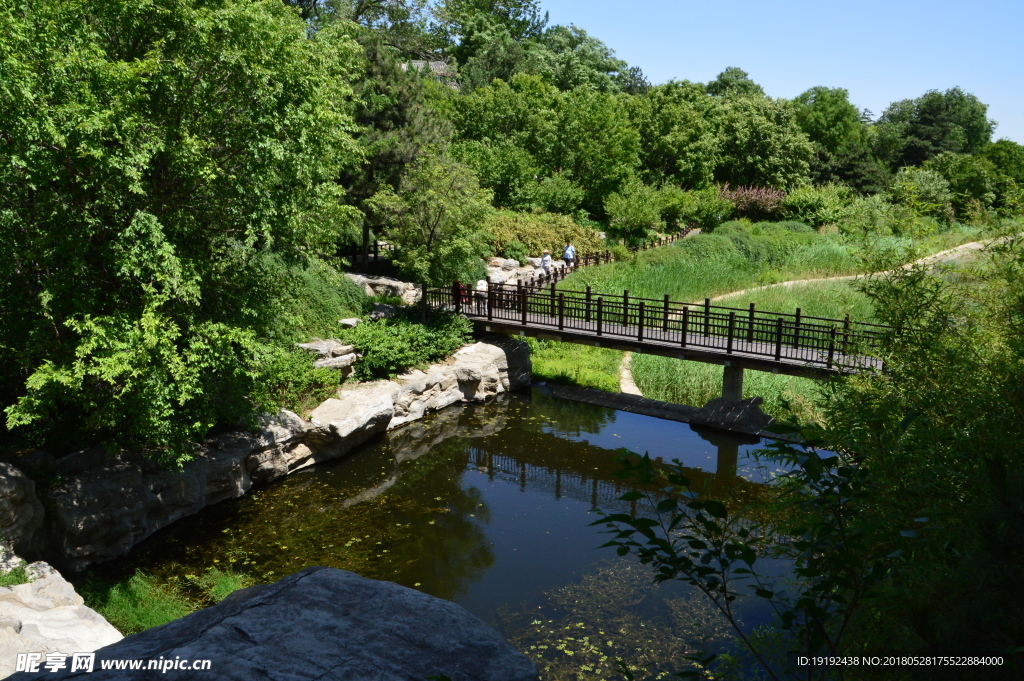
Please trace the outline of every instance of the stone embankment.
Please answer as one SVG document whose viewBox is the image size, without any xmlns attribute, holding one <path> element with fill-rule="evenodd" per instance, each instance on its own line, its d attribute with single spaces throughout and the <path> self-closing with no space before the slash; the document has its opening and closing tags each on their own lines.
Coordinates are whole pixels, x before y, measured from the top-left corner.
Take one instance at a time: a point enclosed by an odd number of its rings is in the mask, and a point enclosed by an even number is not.
<svg viewBox="0 0 1024 681">
<path fill-rule="evenodd" d="M 85 605 L 83 599 L 57 571 L 44 562 L 35 562 L 25 567 L 29 582 L 8 587 L 0 587 L 0 678 L 5 678 L 15 672 L 17 658 L 20 653 L 36 653 L 44 663 L 48 653 L 90 652 L 122 640 L 122 635 L 100 615 Z M 25 562 L 15 555 L 0 548 L 0 571 L 9 572 Z"/>
<path fill-rule="evenodd" d="M 351 273 L 345 273 L 347 277 L 361 287 L 367 296 L 383 296 L 399 298 L 407 305 L 412 305 L 420 301 L 421 291 L 414 284 L 382 276 L 373 276 Z"/>
<path fill-rule="evenodd" d="M 529 387 L 531 367 L 528 345 L 515 339 L 499 338 L 463 347 L 449 361 L 387 381 L 343 386 L 335 396 L 318 406 L 306 420 L 288 410 L 261 417 L 257 432 L 228 432 L 206 440 L 180 469 L 167 467 L 140 453 L 110 454 L 99 448 L 75 452 L 52 463 L 51 473 L 63 481 L 48 491 L 46 523 L 34 484 L 12 465 L 0 469 L 0 532 L 20 551 L 33 558 L 45 550 L 64 569 L 76 570 L 124 555 L 135 545 L 162 528 L 209 505 L 244 495 L 253 485 L 268 483 L 308 466 L 344 456 L 375 435 L 403 425 L 458 402 L 479 402 L 503 393 Z M 312 349 L 328 361 L 351 356 L 327 341 Z"/>
<path fill-rule="evenodd" d="M 392 583 L 367 579 L 346 571 L 313 566 L 270 585 L 261 585 L 235 592 L 220 603 L 167 624 L 134 635 L 99 650 L 90 679 L 217 679 L 247 681 L 254 679 L 308 679 L 358 681 L 389 679 L 422 680 L 443 675 L 455 681 L 538 681 L 536 666 L 490 627 L 458 605 Z M 208 672 L 188 669 L 144 670 L 102 670 L 104 660 L 209 661 Z M 36 673 L 20 673 L 12 681 L 76 678 L 80 675 L 64 669 L 54 673 L 41 669 Z"/>
</svg>

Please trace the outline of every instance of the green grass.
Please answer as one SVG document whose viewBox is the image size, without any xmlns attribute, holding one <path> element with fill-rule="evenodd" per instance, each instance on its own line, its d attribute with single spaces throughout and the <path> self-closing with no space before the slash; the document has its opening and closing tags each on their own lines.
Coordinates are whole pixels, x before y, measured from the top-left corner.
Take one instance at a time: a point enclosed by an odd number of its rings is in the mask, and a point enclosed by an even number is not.
<svg viewBox="0 0 1024 681">
<path fill-rule="evenodd" d="M 874 312 L 869 298 L 857 290 L 854 281 L 834 281 L 802 284 L 789 287 L 781 287 L 730 297 L 717 303 L 745 309 L 751 301 L 765 309 L 789 312 L 800 306 L 803 315 L 840 319 L 848 312 L 854 320 L 868 322 L 874 321 Z M 637 354 L 633 356 L 632 371 L 634 379 L 644 396 L 669 402 L 701 406 L 711 399 L 721 395 L 723 369 L 719 366 L 648 355 Z M 803 421 L 818 420 L 819 416 L 815 404 L 822 385 L 816 380 L 747 370 L 744 377 L 744 398 L 760 396 L 765 400 L 763 411 L 779 418 L 796 418 Z"/>
<path fill-rule="evenodd" d="M 618 350 L 527 338 L 530 345 L 534 379 L 563 383 L 613 392 L 619 392 L 618 370 L 624 354 Z"/>
<path fill-rule="evenodd" d="M 26 569 L 26 564 L 23 560 L 18 566 L 6 572 L 0 573 L 0 587 L 9 587 L 30 582 Z"/>
<path fill-rule="evenodd" d="M 94 578 L 83 581 L 79 589 L 88 606 L 97 611 L 125 636 L 179 619 L 199 609 L 219 602 L 232 592 L 253 584 L 252 579 L 243 574 L 211 568 L 204 573 L 166 581 L 139 571 L 127 579 L 112 582 Z"/>
</svg>

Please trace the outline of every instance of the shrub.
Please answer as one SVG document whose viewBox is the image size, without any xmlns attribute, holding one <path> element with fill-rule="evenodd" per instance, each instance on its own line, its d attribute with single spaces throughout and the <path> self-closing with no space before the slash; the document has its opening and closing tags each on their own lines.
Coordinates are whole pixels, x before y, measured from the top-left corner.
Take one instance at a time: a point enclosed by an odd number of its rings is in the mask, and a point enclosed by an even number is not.
<svg viewBox="0 0 1024 681">
<path fill-rule="evenodd" d="M 473 324 L 462 316 L 440 311 L 430 313 L 425 323 L 420 323 L 421 310 L 411 309 L 399 310 L 395 317 L 365 322 L 342 333 L 341 338 L 344 342 L 353 345 L 362 356 L 355 366 L 354 376 L 361 380 L 369 380 L 393 377 L 409 369 L 443 359 L 470 340 Z"/>
<path fill-rule="evenodd" d="M 789 193 L 783 200 L 783 212 L 785 217 L 803 222 L 816 227 L 827 224 L 838 224 L 852 213 L 852 191 L 844 186 L 830 183 L 822 186 L 811 186 L 798 188 Z"/>
<path fill-rule="evenodd" d="M 897 173 L 889 192 L 890 202 L 906 207 L 915 217 L 932 216 L 948 222 L 952 222 L 953 212 L 951 202 L 953 198 L 948 181 L 935 171 L 923 168 L 903 167 Z"/>
<path fill-rule="evenodd" d="M 712 231 L 733 214 L 735 207 L 732 202 L 720 196 L 718 190 L 713 187 L 700 190 L 685 191 L 673 186 L 663 187 L 661 197 L 662 215 L 668 224 L 683 227 L 694 223 L 706 232 Z"/>
<path fill-rule="evenodd" d="M 695 260 L 722 260 L 739 259 L 741 256 L 734 242 L 727 237 L 716 234 L 704 234 L 678 241 L 678 246 L 686 255 Z"/>
<path fill-rule="evenodd" d="M 505 252 L 506 246 L 514 241 L 524 245 L 528 253 L 538 256 L 545 248 L 558 253 L 567 240 L 571 240 L 580 255 L 603 250 L 606 246 L 597 231 L 588 226 L 581 225 L 569 216 L 551 213 L 530 214 L 507 211 L 495 211 L 487 220 L 486 225 L 496 252 Z"/>
<path fill-rule="evenodd" d="M 604 206 L 609 218 L 609 231 L 622 241 L 631 245 L 636 245 L 650 238 L 653 232 L 663 229 L 665 224 L 661 219 L 661 199 L 657 190 L 634 179 L 626 183 L 619 192 L 613 193 L 606 198 Z"/>
<path fill-rule="evenodd" d="M 504 258 L 516 260 L 521 263 L 524 263 L 529 254 L 528 248 L 522 241 L 514 240 L 505 245 L 503 252 Z"/>
<path fill-rule="evenodd" d="M 543 179 L 536 186 L 534 193 L 534 205 L 545 211 L 562 214 L 571 214 L 578 209 L 584 198 L 584 190 L 560 171 L 551 176 Z"/>
<path fill-rule="evenodd" d="M 777 217 L 781 214 L 783 202 L 786 195 L 784 191 L 769 187 L 739 186 L 733 188 L 727 183 L 718 188 L 719 198 L 728 201 L 734 206 L 734 214 L 753 220 L 762 220 Z"/>
<path fill-rule="evenodd" d="M 250 397 L 259 412 L 273 413 L 282 408 L 304 415 L 324 400 L 330 397 L 337 391 L 340 375 L 336 369 L 313 369 L 313 358 L 310 353 L 294 348 L 268 347 L 263 349 L 258 362 L 258 373 Z"/>
</svg>

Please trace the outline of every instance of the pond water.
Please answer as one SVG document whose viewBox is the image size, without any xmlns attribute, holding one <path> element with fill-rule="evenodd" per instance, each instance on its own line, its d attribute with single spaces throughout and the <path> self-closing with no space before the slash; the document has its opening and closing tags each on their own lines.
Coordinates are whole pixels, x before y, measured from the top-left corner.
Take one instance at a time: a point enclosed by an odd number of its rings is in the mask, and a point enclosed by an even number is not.
<svg viewBox="0 0 1024 681">
<path fill-rule="evenodd" d="M 651 657 L 670 655 L 662 649 L 683 635 L 721 643 L 728 638 L 710 608 L 680 585 L 653 588 L 650 569 L 599 546 L 607 540 L 593 510 L 626 511 L 636 504 L 617 500 L 633 486 L 616 476 L 621 447 L 667 460 L 678 459 L 688 467 L 695 484 L 711 488 L 718 497 L 757 499 L 770 475 L 750 455 L 761 441 L 695 430 L 684 424 L 553 398 L 535 389 L 532 394 L 509 396 L 489 404 L 457 406 L 377 438 L 347 459 L 316 466 L 238 499 L 215 505 L 152 536 L 122 560 L 95 567 L 94 576 L 121 579 L 140 569 L 164 578 L 200 573 L 212 566 L 243 572 L 258 581 L 272 581 L 310 565 L 324 565 L 351 570 L 367 577 L 389 580 L 455 602 L 502 630 L 515 644 L 539 657 L 583 643 L 597 651 L 590 638 L 610 637 L 609 628 L 620 638 L 601 643 L 608 648 L 632 647 L 631 638 L 647 636 Z M 740 609 L 748 626 L 764 621 L 766 614 L 751 602 Z M 599 664 L 608 651 L 585 655 L 581 649 L 573 664 L 585 667 Z M 579 635 L 563 640 L 570 625 Z"/>
</svg>

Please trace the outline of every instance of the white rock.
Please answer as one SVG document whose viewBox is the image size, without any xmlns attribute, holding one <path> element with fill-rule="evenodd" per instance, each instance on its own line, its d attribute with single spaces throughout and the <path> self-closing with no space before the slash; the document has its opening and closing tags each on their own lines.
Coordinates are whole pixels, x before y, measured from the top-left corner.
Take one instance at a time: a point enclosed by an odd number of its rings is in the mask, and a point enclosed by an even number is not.
<svg viewBox="0 0 1024 681">
<path fill-rule="evenodd" d="M 341 326 L 345 328 L 354 328 L 362 321 L 358 318 L 346 318 L 338 321 Z"/>
</svg>

